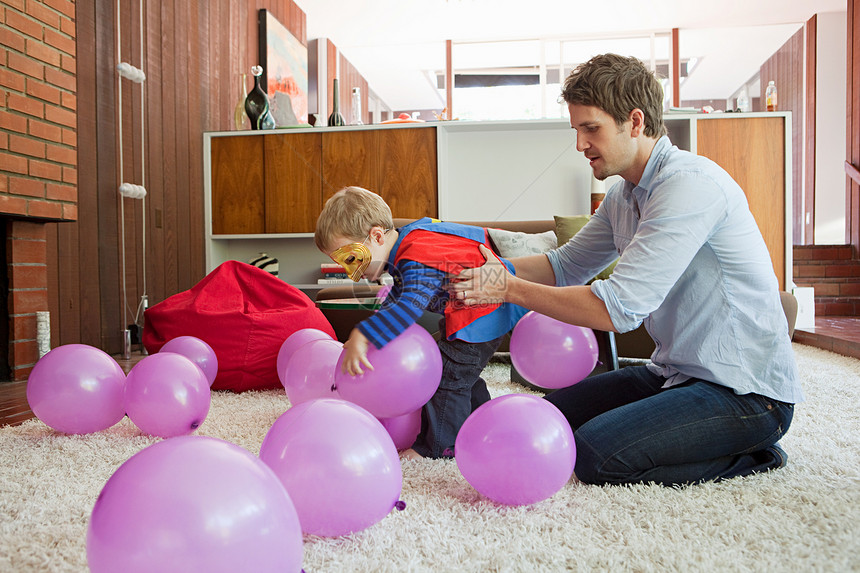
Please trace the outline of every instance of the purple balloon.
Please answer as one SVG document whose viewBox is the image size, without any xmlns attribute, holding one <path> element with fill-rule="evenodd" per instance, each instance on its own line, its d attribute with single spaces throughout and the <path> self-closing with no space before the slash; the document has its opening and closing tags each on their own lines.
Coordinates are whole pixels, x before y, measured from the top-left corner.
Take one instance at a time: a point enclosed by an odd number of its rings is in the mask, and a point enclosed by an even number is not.
<svg viewBox="0 0 860 573">
<path fill-rule="evenodd" d="M 379 418 L 391 418 L 407 414 L 420 408 L 433 396 L 440 382 L 442 370 L 442 359 L 436 342 L 430 334 L 418 324 L 413 324 L 381 349 L 371 346 L 366 356 L 375 370 L 365 369 L 364 374 L 353 376 L 341 371 L 342 355 L 335 368 L 335 384 L 342 397 L 361 406 Z"/>
<path fill-rule="evenodd" d="M 114 359 L 102 350 L 84 344 L 68 344 L 50 350 L 36 364 L 28 377 L 26 393 L 28 403 L 35 416 L 54 430 L 68 434 L 84 434 L 104 430 L 114 425 L 124 417 L 123 392 L 126 376 L 122 369 Z"/>
<path fill-rule="evenodd" d="M 392 418 L 379 418 L 380 422 L 386 430 L 394 443 L 397 450 L 401 450 L 409 448 L 413 445 L 421 427 L 421 415 L 422 409 L 404 415 Z"/>
<path fill-rule="evenodd" d="M 211 393 L 208 381 L 202 370 L 185 356 L 170 352 L 160 352 L 141 359 L 132 369 L 127 377 L 124 395 L 125 411 L 134 424 L 145 433 L 165 438 L 192 433 L 205 419 L 210 407 Z"/>
<path fill-rule="evenodd" d="M 466 419 L 455 441 L 455 459 L 464 478 L 479 492 L 491 500 L 508 505 L 523 505 L 536 503 L 552 496 L 566 484 L 573 473 L 576 454 L 574 438 L 569 424 L 561 412 L 549 402 L 534 395 L 512 394 L 490 400 L 479 407 Z"/>
<path fill-rule="evenodd" d="M 284 382 L 284 372 L 292 356 L 299 348 L 312 341 L 319 340 L 332 340 L 331 336 L 321 330 L 312 328 L 305 328 L 293 332 L 281 345 L 277 358 L 277 373 L 282 385 Z"/>
<path fill-rule="evenodd" d="M 294 501 L 302 529 L 305 533 L 323 536 L 338 536 L 362 530 L 380 521 L 396 506 L 402 487 L 402 471 L 397 452 L 389 436 L 379 421 L 366 411 L 352 403 L 336 399 L 317 399 L 294 406 L 278 418 L 268 432 L 261 445 L 260 458 L 273 469 Z"/>
<path fill-rule="evenodd" d="M 302 346 L 299 352 L 293 354 L 286 366 L 282 380 L 287 395 L 292 406 L 317 398 L 340 398 L 339 392 L 333 389 L 335 368 L 342 351 L 343 344 L 328 337 L 325 339 L 319 339 L 311 341 Z"/>
<path fill-rule="evenodd" d="M 535 312 L 531 310 L 519 320 L 512 333 L 510 343 L 511 360 L 515 368 L 528 382 L 542 388 L 553 389 L 568 387 L 580 381 L 590 374 L 597 363 L 598 355 L 598 347 L 595 335 L 591 329 L 565 323 Z"/>
<path fill-rule="evenodd" d="M 208 381 L 210 386 L 214 383 L 218 370 L 218 363 L 216 354 L 209 344 L 199 338 L 191 336 L 180 336 L 170 340 L 161 347 L 160 352 L 173 352 L 184 356 L 188 358 L 198 366 L 204 373 Z"/>
<path fill-rule="evenodd" d="M 185 436 L 159 442 L 142 450 L 123 463 L 106 482 L 93 508 L 87 534 L 87 560 L 92 573 L 110 572 L 141 573 L 180 571 L 234 572 L 241 571 L 267 572 L 300 571 L 303 557 L 302 535 L 295 507 L 277 476 L 255 456 L 238 446 L 215 438 Z"/>
</svg>

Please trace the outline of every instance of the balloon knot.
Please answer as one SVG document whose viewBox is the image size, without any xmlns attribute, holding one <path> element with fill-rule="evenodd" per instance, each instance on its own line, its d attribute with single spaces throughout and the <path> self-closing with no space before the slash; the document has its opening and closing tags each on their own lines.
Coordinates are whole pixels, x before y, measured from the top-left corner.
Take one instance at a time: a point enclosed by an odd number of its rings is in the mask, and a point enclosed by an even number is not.
<svg viewBox="0 0 860 573">
<path fill-rule="evenodd" d="M 334 392 L 338 389 L 337 388 L 336 384 L 332 384 L 330 390 L 332 391 L 330 392 Z"/>
<path fill-rule="evenodd" d="M 597 362 L 597 366 L 601 366 L 605 364 L 602 361 L 598 360 Z"/>
<path fill-rule="evenodd" d="M 398 500 L 395 504 L 395 508 L 399 511 L 403 511 L 406 507 L 406 502 L 402 500 Z"/>
</svg>

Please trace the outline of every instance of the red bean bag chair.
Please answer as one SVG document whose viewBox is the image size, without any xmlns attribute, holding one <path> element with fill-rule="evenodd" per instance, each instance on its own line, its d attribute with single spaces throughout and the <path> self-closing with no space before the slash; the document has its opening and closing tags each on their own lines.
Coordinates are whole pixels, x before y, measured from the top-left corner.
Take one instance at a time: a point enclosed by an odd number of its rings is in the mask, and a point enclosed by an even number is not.
<svg viewBox="0 0 860 573">
<path fill-rule="evenodd" d="M 148 353 L 156 353 L 168 340 L 184 335 L 200 338 L 211 346 L 218 360 L 218 374 L 211 388 L 220 390 L 243 391 L 282 388 L 276 370 L 277 355 L 284 340 L 297 330 L 314 327 L 334 337 L 334 331 L 322 313 L 303 292 L 261 269 L 239 261 L 227 261 L 215 269 L 191 289 L 172 296 L 146 310 L 142 341 Z"/>
</svg>

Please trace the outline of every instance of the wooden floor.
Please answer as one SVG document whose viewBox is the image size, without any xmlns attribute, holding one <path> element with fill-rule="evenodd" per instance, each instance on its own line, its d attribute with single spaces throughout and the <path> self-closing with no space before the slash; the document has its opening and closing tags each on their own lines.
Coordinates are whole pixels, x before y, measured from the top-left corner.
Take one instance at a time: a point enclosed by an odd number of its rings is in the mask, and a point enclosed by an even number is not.
<svg viewBox="0 0 860 573">
<path fill-rule="evenodd" d="M 845 355 L 860 358 L 860 317 L 816 317 L 816 328 L 795 331 L 794 342 L 821 348 Z M 0 425 L 17 425 L 28 419 L 34 417 L 27 403 L 26 396 L 26 381 L 16 381 L 14 382 L 0 382 Z M 133 353 L 130 360 L 123 360 L 119 357 L 114 357 L 127 374 L 135 363 L 145 356 L 138 352 Z"/>
<path fill-rule="evenodd" d="M 795 331 L 793 341 L 799 343 L 820 348 L 856 358 L 860 358 L 860 317 L 838 316 L 840 317 L 816 317 L 816 323 L 814 328 Z"/>
</svg>

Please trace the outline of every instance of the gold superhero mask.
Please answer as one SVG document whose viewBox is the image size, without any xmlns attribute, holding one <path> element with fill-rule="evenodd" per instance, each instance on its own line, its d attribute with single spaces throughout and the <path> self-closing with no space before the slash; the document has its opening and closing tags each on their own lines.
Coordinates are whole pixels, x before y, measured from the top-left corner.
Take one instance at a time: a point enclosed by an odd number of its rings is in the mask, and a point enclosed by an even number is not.
<svg viewBox="0 0 860 573">
<path fill-rule="evenodd" d="M 347 272 L 349 278 L 356 282 L 360 280 L 370 264 L 372 259 L 371 253 L 368 247 L 362 243 L 351 243 L 343 246 L 332 252 L 330 256 L 332 260 L 343 267 Z"/>
</svg>

